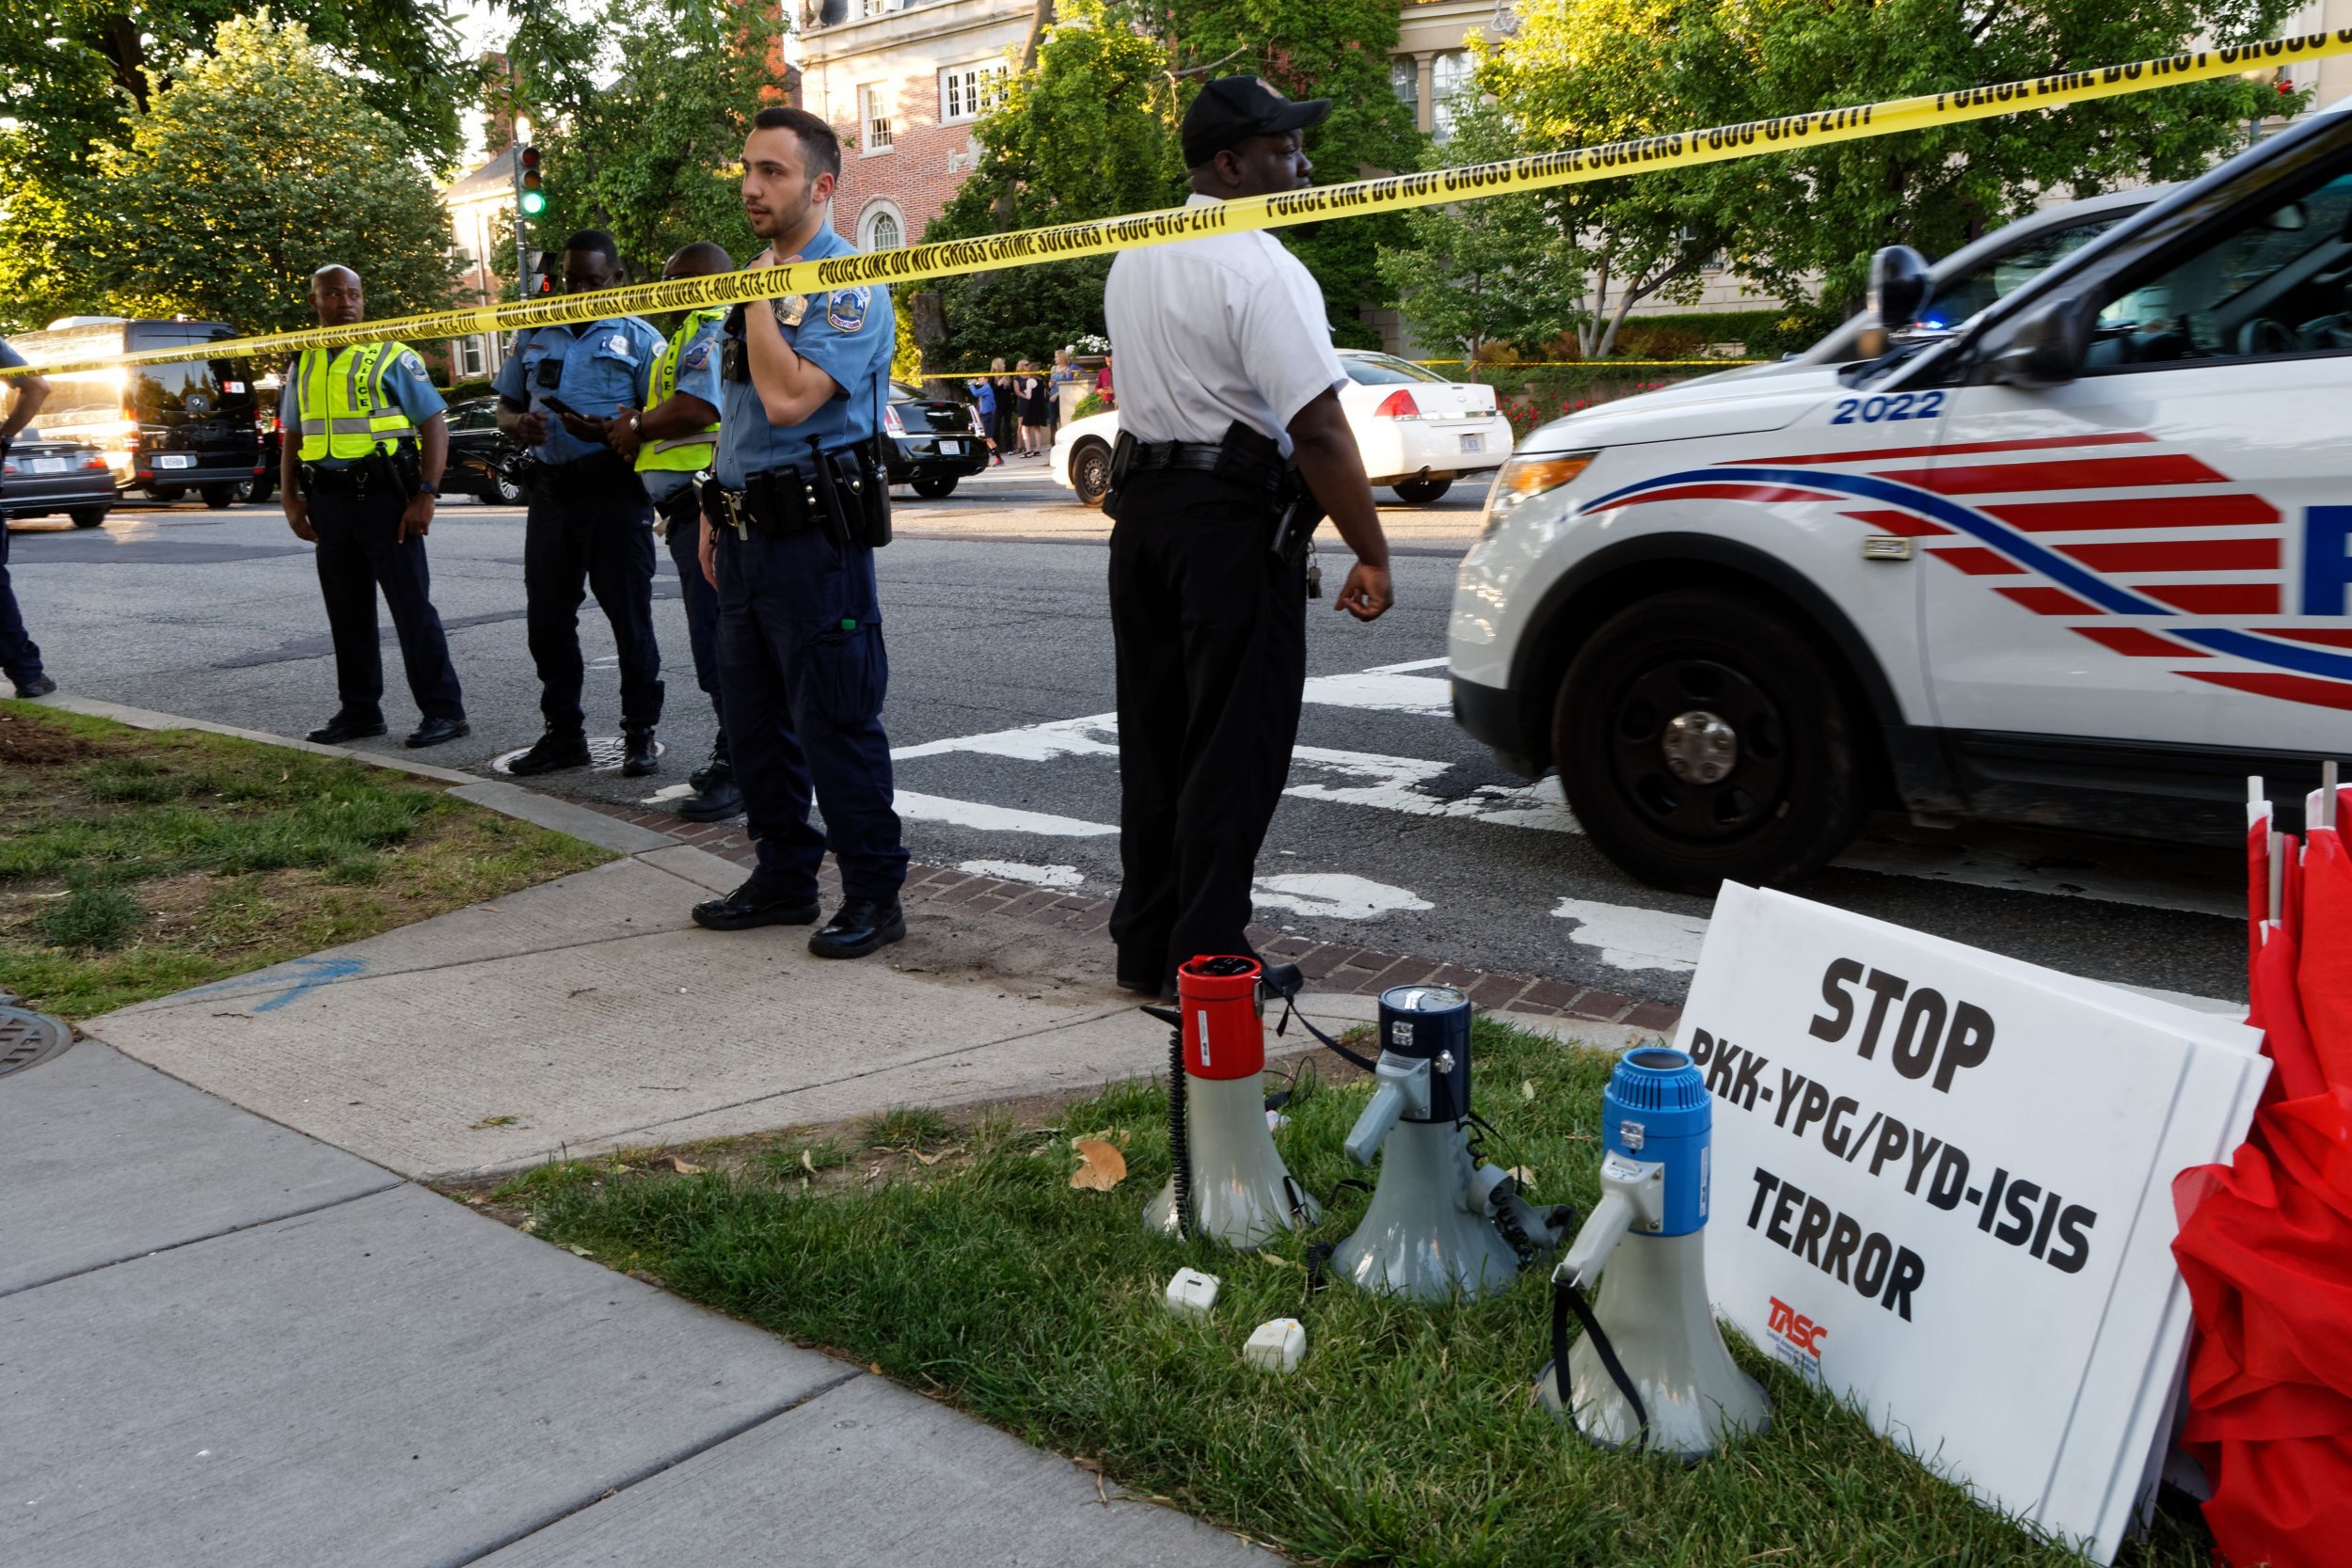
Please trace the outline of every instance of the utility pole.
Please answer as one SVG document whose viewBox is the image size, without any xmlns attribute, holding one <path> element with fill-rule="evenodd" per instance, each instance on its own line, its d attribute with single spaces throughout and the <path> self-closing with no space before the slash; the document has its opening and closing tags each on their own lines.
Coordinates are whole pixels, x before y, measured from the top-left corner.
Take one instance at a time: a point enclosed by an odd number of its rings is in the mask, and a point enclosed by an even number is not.
<svg viewBox="0 0 2352 1568">
<path fill-rule="evenodd" d="M 517 115 L 513 123 L 513 144 L 514 163 L 512 173 L 515 200 L 514 226 L 516 257 L 517 300 L 530 297 L 528 232 L 524 205 L 523 167 L 525 152 L 530 144 L 531 123 L 527 118 Z"/>
</svg>

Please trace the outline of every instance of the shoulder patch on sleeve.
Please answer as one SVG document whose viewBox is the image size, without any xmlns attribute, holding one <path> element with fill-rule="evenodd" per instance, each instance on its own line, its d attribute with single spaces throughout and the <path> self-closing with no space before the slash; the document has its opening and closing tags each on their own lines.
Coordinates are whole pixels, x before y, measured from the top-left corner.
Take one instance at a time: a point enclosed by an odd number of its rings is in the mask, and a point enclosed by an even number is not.
<svg viewBox="0 0 2352 1568">
<path fill-rule="evenodd" d="M 860 331 L 865 324 L 870 304 L 871 291 L 868 286 L 834 289 L 829 295 L 826 314 L 829 325 L 844 334 L 854 334 Z"/>
<path fill-rule="evenodd" d="M 680 368 L 688 372 L 698 372 L 703 369 L 709 359 L 711 344 L 706 340 L 692 345 L 681 356 Z"/>
<path fill-rule="evenodd" d="M 428 379 L 427 370 L 420 356 L 411 349 L 402 356 L 399 367 L 403 372 L 414 379 L 421 381 Z"/>
</svg>

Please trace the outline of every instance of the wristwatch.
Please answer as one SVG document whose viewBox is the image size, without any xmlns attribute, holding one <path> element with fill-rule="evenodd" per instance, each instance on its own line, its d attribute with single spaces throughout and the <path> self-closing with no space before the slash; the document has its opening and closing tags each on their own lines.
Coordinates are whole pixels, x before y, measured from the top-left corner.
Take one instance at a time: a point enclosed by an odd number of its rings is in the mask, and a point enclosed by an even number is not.
<svg viewBox="0 0 2352 1568">
<path fill-rule="evenodd" d="M 417 493 L 424 495 L 437 496 L 439 492 L 437 484 L 429 481 L 420 481 L 417 487 Z"/>
</svg>

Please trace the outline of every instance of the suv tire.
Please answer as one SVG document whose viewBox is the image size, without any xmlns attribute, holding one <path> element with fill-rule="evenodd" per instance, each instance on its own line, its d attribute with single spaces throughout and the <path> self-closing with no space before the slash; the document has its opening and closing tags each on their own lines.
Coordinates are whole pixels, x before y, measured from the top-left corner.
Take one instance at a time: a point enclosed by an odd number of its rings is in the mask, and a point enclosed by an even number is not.
<svg viewBox="0 0 2352 1568">
<path fill-rule="evenodd" d="M 1090 438 L 1078 442 L 1069 457 L 1069 474 L 1077 499 L 1088 507 L 1100 510 L 1108 492 L 1111 456 L 1110 448 L 1100 440 Z"/>
<path fill-rule="evenodd" d="M 185 495 L 185 486 L 182 485 L 151 483 L 144 486 L 145 493 L 151 500 L 164 504 L 174 503 Z"/>
<path fill-rule="evenodd" d="M 519 483 L 502 467 L 494 466 L 490 468 L 487 484 L 479 494 L 479 499 L 485 503 L 510 506 L 522 503 L 523 490 Z"/>
<path fill-rule="evenodd" d="M 212 510 L 225 510 L 238 503 L 249 490 L 249 483 L 207 483 L 199 487 L 201 498 L 206 507 Z"/>
<path fill-rule="evenodd" d="M 930 499 L 946 499 L 956 489 L 960 475 L 916 480 L 912 482 L 912 488 L 918 497 Z"/>
<path fill-rule="evenodd" d="M 68 515 L 75 529 L 93 529 L 103 525 L 110 508 L 102 504 L 72 509 Z"/>
<path fill-rule="evenodd" d="M 1809 635 L 1782 617 L 1724 593 L 1687 590 L 1635 603 L 1605 622 L 1581 648 L 1561 686 L 1554 711 L 1553 751 L 1567 801 L 1596 846 L 1627 872 L 1656 887 L 1710 895 L 1724 879 L 1771 887 L 1797 881 L 1828 862 L 1850 842 L 1867 815 L 1865 752 L 1856 705 L 1836 666 Z"/>
<path fill-rule="evenodd" d="M 1409 505 L 1421 506 L 1432 504 L 1440 499 L 1451 489 L 1453 481 L 1449 479 L 1414 479 L 1396 482 L 1391 487 L 1400 501 Z"/>
</svg>

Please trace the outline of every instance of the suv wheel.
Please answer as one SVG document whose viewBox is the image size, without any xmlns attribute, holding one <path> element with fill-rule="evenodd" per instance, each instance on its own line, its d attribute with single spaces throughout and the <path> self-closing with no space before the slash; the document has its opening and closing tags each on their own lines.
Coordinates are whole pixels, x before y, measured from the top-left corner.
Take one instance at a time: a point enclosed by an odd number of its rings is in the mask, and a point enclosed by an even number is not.
<svg viewBox="0 0 2352 1568">
<path fill-rule="evenodd" d="M 144 485 L 146 495 L 154 501 L 165 504 L 176 503 L 185 493 L 185 486 L 160 483 Z"/>
<path fill-rule="evenodd" d="M 490 471 L 488 484 L 481 494 L 483 501 L 510 506 L 521 503 L 523 497 L 522 487 L 504 468 L 493 467 Z"/>
<path fill-rule="evenodd" d="M 957 486 L 959 475 L 919 480 L 912 482 L 912 488 L 918 497 L 932 499 L 944 499 L 951 494 Z"/>
<path fill-rule="evenodd" d="M 1452 487 L 1452 480 L 1417 479 L 1398 482 L 1390 487 L 1402 502 L 1411 505 L 1429 505 L 1442 498 Z"/>
<path fill-rule="evenodd" d="M 68 515 L 72 524 L 76 529 L 90 529 L 102 526 L 110 509 L 106 506 L 97 505 L 72 509 Z"/>
<path fill-rule="evenodd" d="M 249 482 L 210 483 L 200 486 L 200 494 L 206 508 L 213 510 L 224 510 L 242 500 L 249 488 Z"/>
<path fill-rule="evenodd" d="M 1625 870 L 1655 886 L 1706 895 L 1724 879 L 1776 886 L 1802 879 L 1838 853 L 1859 829 L 1867 812 L 1857 711 L 1833 664 L 1797 626 L 1728 594 L 1692 590 L 1637 603 L 1608 620 L 1580 651 L 1564 681 L 1555 708 L 1553 747 L 1566 799 L 1597 847 Z"/>
<path fill-rule="evenodd" d="M 1109 489 L 1110 449 L 1099 440 L 1089 439 L 1078 443 L 1069 458 L 1069 472 L 1077 499 L 1085 505 L 1100 511 Z"/>
<path fill-rule="evenodd" d="M 274 470 L 250 482 L 246 500 L 257 504 L 266 502 L 275 495 L 277 487 L 277 476 Z"/>
</svg>

